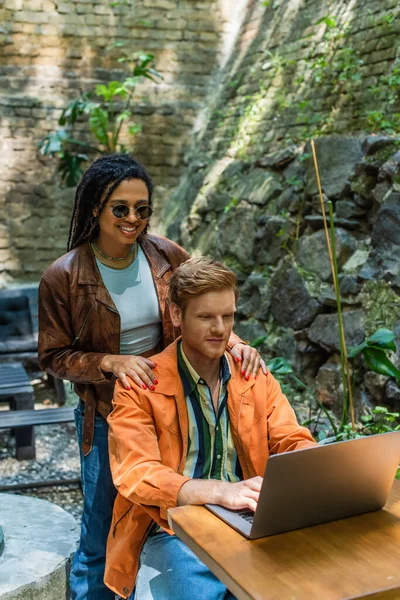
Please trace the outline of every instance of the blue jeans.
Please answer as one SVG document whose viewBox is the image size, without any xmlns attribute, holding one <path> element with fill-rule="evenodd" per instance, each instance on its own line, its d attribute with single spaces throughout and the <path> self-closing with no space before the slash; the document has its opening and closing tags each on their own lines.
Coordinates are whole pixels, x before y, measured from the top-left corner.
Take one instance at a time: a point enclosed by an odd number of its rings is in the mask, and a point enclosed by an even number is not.
<svg viewBox="0 0 400 600">
<path fill-rule="evenodd" d="M 113 505 L 117 493 L 112 481 L 109 463 L 108 446 L 108 423 L 96 412 L 92 451 L 85 457 L 81 449 L 84 414 L 84 404 L 81 399 L 75 411 L 75 420 L 80 450 L 81 466 L 81 477 L 84 496 L 84 501 L 80 541 L 79 547 L 73 558 L 70 581 L 71 591 L 71 600 L 114 600 L 115 594 L 105 586 L 103 581 L 104 575 L 107 538 L 111 524 Z"/>
<path fill-rule="evenodd" d="M 148 537 L 142 549 L 138 574 L 135 589 L 135 599 L 140 600 L 237 600 L 227 589 L 181 540 L 174 536 L 161 532 Z M 132 600 L 133 596 L 128 599 Z"/>
</svg>

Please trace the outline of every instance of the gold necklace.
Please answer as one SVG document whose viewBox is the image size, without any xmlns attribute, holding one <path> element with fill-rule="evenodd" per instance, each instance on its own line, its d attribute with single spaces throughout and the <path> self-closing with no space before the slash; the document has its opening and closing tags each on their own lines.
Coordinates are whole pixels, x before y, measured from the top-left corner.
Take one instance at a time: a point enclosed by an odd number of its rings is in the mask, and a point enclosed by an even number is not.
<svg viewBox="0 0 400 600">
<path fill-rule="evenodd" d="M 136 250 L 136 241 L 126 256 L 122 257 L 112 257 L 108 256 L 101 252 L 99 248 L 97 246 L 93 240 L 91 243 L 94 249 L 99 255 L 108 260 L 118 261 L 122 261 L 128 258 L 128 256 Z"/>
<path fill-rule="evenodd" d="M 135 261 L 138 254 L 138 244 L 136 243 L 135 242 L 134 246 L 130 252 L 126 255 L 125 260 L 132 253 L 132 257 L 130 261 L 127 265 L 121 266 L 112 266 L 104 263 L 101 259 L 97 257 L 97 258 L 103 265 L 115 270 L 122 270 L 127 268 Z M 99 251 L 98 250 L 96 246 L 93 242 L 90 243 L 93 252 L 96 258 L 96 251 L 98 251 L 99 255 L 110 260 L 117 260 L 110 257 L 106 257 Z M 118 260 L 122 260 L 124 259 L 120 259 Z"/>
</svg>

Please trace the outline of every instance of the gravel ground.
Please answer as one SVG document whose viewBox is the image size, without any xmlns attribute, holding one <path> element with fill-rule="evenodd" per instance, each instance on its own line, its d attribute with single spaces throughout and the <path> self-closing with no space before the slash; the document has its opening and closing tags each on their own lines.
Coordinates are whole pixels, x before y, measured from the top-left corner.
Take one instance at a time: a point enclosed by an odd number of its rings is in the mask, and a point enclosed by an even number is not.
<svg viewBox="0 0 400 600">
<path fill-rule="evenodd" d="M 15 457 L 15 442 L 10 430 L 0 430 L 0 481 L 2 486 L 48 480 L 67 479 L 78 478 L 80 474 L 80 463 L 74 423 L 53 425 L 35 426 L 36 442 L 36 459 L 19 461 Z M 31 488 L 17 492 L 11 492 L 42 498 L 59 505 L 80 521 L 83 501 L 81 489 L 79 484 L 40 488 Z M 35 392 L 35 409 L 50 408 L 57 405 L 56 397 L 54 391 L 47 383 L 45 376 L 41 373 L 29 372 Z M 66 405 L 76 405 L 76 396 L 66 385 L 67 396 Z M 7 405 L 1 405 L 1 409 L 8 409 Z"/>
</svg>

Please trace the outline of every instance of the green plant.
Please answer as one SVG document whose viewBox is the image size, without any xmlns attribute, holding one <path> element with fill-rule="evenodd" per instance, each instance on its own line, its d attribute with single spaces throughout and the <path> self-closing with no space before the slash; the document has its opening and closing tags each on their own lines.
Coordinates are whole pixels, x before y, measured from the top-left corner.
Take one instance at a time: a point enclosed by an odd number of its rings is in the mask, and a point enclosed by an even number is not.
<svg viewBox="0 0 400 600">
<path fill-rule="evenodd" d="M 371 410 L 370 414 L 361 417 L 361 421 L 363 425 L 363 433 L 372 434 L 379 434 L 394 431 L 400 431 L 400 425 L 399 421 L 400 413 L 396 412 L 391 412 L 385 407 L 381 406 L 377 406 Z"/>
<path fill-rule="evenodd" d="M 367 120 L 366 124 L 368 129 L 373 132 L 384 131 L 390 134 L 397 133 L 400 129 L 400 113 L 393 114 L 388 117 L 384 115 L 383 111 L 378 111 L 374 110 L 367 113 Z"/>
<path fill-rule="evenodd" d="M 260 336 L 256 338 L 249 344 L 252 347 L 257 348 L 259 347 L 266 341 L 267 337 L 268 336 Z"/>
<path fill-rule="evenodd" d="M 132 114 L 131 105 L 136 86 L 145 78 L 157 82 L 162 76 L 153 68 L 154 56 L 140 52 L 126 54 L 122 52 L 116 62 L 126 67 L 126 74 L 122 81 L 113 80 L 106 84 L 99 84 L 93 89 L 81 93 L 79 97 L 71 102 L 64 108 L 58 121 L 59 129 L 50 133 L 40 141 L 38 145 L 42 154 L 56 157 L 58 161 L 58 169 L 62 179 L 68 187 L 75 186 L 82 173 L 82 165 L 88 158 L 87 153 L 97 154 L 118 152 L 123 153 L 127 151 L 126 147 L 121 141 L 121 131 L 124 124 L 128 125 L 128 132 L 132 137 L 141 130 L 140 125 L 132 121 Z M 86 120 L 88 123 L 92 141 L 86 141 L 77 137 L 74 130 L 77 123 Z M 116 41 L 109 49 L 122 48 L 124 44 Z"/>
<path fill-rule="evenodd" d="M 239 203 L 239 198 L 235 197 L 233 197 L 224 208 L 223 212 L 226 213 L 227 213 Z"/>
<path fill-rule="evenodd" d="M 388 376 L 393 377 L 400 383 L 400 371 L 389 358 L 386 353 L 388 351 L 396 352 L 396 346 L 394 340 L 394 333 L 388 329 L 380 328 L 375 333 L 368 337 L 358 346 L 349 348 L 348 353 L 348 358 L 354 358 L 360 354 L 362 354 L 369 369 L 374 372 Z"/>
</svg>

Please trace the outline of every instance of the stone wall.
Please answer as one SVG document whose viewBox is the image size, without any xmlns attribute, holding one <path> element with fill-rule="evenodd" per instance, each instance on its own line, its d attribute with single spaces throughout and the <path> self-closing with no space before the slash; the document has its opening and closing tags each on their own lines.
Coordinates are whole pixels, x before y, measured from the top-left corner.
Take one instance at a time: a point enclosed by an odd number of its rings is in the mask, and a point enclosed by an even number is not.
<svg viewBox="0 0 400 600">
<path fill-rule="evenodd" d="M 188 154 L 188 166 L 168 209 L 168 232 L 193 253 L 211 254 L 231 265 L 238 274 L 241 290 L 236 331 L 250 342 L 257 340 L 264 355 L 288 357 L 302 377 L 312 382 L 317 375 L 319 397 L 333 406 L 341 397 L 336 305 L 313 164 L 308 139 L 315 137 L 325 203 L 332 201 L 336 231 L 336 244 L 347 344 L 355 345 L 381 326 L 396 331 L 399 353 L 392 359 L 400 364 L 400 138 L 400 96 L 400 8 L 395 0 L 316 1 L 250 2 L 237 43 L 207 109 L 208 118 Z M 377 402 L 387 400 L 399 408 L 400 389 L 394 380 L 369 373 L 358 379 L 357 400 Z M 355 366 L 365 374 L 365 366 L 358 361 Z"/>
<path fill-rule="evenodd" d="M 192 129 L 204 105 L 204 97 L 219 66 L 227 60 L 246 0 L 237 0 L 234 11 L 230 11 L 227 0 L 123 0 L 119 2 L 92 0 L 4 0 L 0 6 L 0 277 L 3 283 L 30 279 L 37 280 L 45 267 L 65 250 L 69 220 L 72 206 L 73 190 L 60 189 L 52 160 L 39 156 L 36 143 L 56 126 L 61 109 L 82 90 L 86 90 L 98 83 L 120 78 L 123 74 L 114 54 L 106 49 L 116 40 L 125 42 L 131 51 L 140 50 L 154 54 L 156 67 L 165 77 L 160 84 L 145 83 L 137 88 L 137 102 L 133 109 L 135 121 L 142 126 L 142 132 L 135 139 L 131 150 L 148 168 L 158 186 L 156 201 L 160 204 L 177 184 L 182 169 L 184 152 Z M 77 124 L 82 136 L 86 134 L 86 126 Z"/>
</svg>

